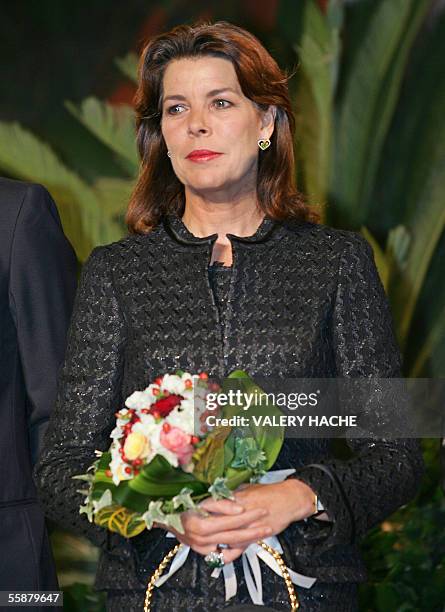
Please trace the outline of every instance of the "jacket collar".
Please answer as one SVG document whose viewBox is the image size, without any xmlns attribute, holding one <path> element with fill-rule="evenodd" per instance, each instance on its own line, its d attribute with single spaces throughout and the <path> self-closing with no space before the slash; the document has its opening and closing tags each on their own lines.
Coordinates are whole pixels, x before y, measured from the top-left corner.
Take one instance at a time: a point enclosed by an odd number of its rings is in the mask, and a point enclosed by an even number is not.
<svg viewBox="0 0 445 612">
<path fill-rule="evenodd" d="M 183 245 L 194 245 L 213 244 L 216 240 L 218 236 L 216 233 L 205 237 L 198 237 L 191 233 L 178 215 L 172 214 L 163 216 L 163 224 L 166 231 L 174 240 Z M 244 237 L 233 235 L 235 234 L 227 234 L 228 240 L 244 243 L 248 245 L 263 244 L 269 241 L 278 239 L 280 232 L 278 231 L 282 224 L 265 216 L 261 223 L 253 235 Z"/>
</svg>

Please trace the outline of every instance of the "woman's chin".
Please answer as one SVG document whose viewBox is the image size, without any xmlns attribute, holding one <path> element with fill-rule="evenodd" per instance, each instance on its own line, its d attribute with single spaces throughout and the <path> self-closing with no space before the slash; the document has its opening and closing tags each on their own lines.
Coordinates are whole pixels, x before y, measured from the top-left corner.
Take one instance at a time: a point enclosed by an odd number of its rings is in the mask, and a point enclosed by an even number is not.
<svg viewBox="0 0 445 612">
<path fill-rule="evenodd" d="M 198 180 L 196 180 L 188 184 L 188 187 L 191 191 L 201 193 L 205 192 L 212 193 L 219 192 L 223 192 L 230 189 L 233 183 L 228 181 L 224 181 L 219 179 L 213 179 L 210 177 L 203 177 Z"/>
</svg>

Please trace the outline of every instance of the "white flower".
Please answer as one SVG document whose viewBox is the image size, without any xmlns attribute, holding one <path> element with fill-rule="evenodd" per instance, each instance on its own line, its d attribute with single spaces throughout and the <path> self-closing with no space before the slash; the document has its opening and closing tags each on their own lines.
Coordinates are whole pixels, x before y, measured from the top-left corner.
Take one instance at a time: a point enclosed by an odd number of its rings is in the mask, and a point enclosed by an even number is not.
<svg viewBox="0 0 445 612">
<path fill-rule="evenodd" d="M 170 392 L 172 394 L 181 395 L 184 391 L 185 387 L 184 386 L 184 382 L 180 376 L 167 374 L 164 375 L 161 388 L 162 390 Z"/>
<path fill-rule="evenodd" d="M 151 427 L 151 426 L 156 424 L 155 419 L 152 414 L 150 414 L 138 413 L 139 418 L 141 419 L 140 423 L 136 423 L 133 427 L 137 426 L 145 428 L 143 429 L 144 433 Z"/>
<path fill-rule="evenodd" d="M 110 463 L 110 469 L 112 473 L 112 478 L 113 482 L 117 487 L 122 480 L 128 480 L 132 478 L 132 476 L 124 471 L 126 466 L 120 457 L 117 459 L 113 459 Z"/>
<path fill-rule="evenodd" d="M 118 441 L 112 443 L 110 450 L 112 460 L 111 461 L 109 467 L 111 471 L 113 483 L 117 486 L 121 480 L 129 480 L 132 475 L 126 474 L 124 470 L 127 464 L 123 461 L 119 451 L 120 445 Z"/>
<path fill-rule="evenodd" d="M 193 383 L 194 386 L 195 384 L 194 380 L 199 378 L 198 375 L 193 375 L 187 372 L 184 372 L 181 377 L 183 382 L 185 383 L 186 380 L 191 380 Z"/>
<path fill-rule="evenodd" d="M 120 439 L 123 435 L 123 432 L 121 428 L 122 427 L 116 426 L 112 431 L 110 435 L 110 439 L 111 438 L 114 440 Z"/>
<path fill-rule="evenodd" d="M 144 391 L 136 391 L 128 396 L 125 401 L 125 405 L 129 408 L 145 408 L 150 405 L 148 394 Z"/>
<path fill-rule="evenodd" d="M 179 410 L 182 412 L 192 412 L 194 409 L 194 403 L 192 398 L 184 398 L 180 403 L 175 409 L 175 410 Z"/>
<path fill-rule="evenodd" d="M 143 419 L 139 422 L 134 423 L 132 427 L 132 432 L 138 432 L 144 434 L 152 443 L 152 438 L 162 427 L 161 423 L 157 423 L 152 415 L 142 415 L 150 418 Z"/>
<path fill-rule="evenodd" d="M 195 429 L 195 413 L 193 403 L 192 401 L 186 399 L 181 401 L 180 405 L 173 409 L 165 419 L 170 425 L 181 429 L 190 435 L 194 435 Z"/>
<path fill-rule="evenodd" d="M 111 457 L 112 459 L 116 459 L 120 457 L 120 451 L 119 453 L 120 445 L 118 441 L 114 441 L 116 442 L 113 442 L 110 448 Z"/>
</svg>

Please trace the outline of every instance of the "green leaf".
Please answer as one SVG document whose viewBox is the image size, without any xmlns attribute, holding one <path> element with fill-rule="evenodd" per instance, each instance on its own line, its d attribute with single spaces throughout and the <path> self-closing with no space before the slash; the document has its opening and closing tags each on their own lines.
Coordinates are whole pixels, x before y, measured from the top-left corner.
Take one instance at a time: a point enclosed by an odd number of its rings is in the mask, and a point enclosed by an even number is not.
<svg viewBox="0 0 445 612">
<path fill-rule="evenodd" d="M 399 610 L 400 598 L 394 585 L 390 584 L 382 584 L 379 588 L 377 592 L 377 610 L 382 612 L 386 612 L 389 610 Z"/>
<path fill-rule="evenodd" d="M 181 514 L 171 513 L 166 515 L 165 516 L 165 524 L 175 530 L 179 533 L 184 534 L 185 532 L 181 519 Z"/>
<path fill-rule="evenodd" d="M 172 498 L 172 504 L 174 509 L 176 510 L 180 508 L 184 511 L 195 507 L 195 503 L 191 496 L 194 492 L 189 488 L 183 488 L 180 493 L 176 496 Z"/>
<path fill-rule="evenodd" d="M 146 526 L 149 531 L 153 526 L 155 522 L 163 523 L 165 519 L 165 515 L 162 508 L 163 501 L 151 501 L 148 506 L 148 510 L 141 516 L 145 522 Z"/>
<path fill-rule="evenodd" d="M 399 163 L 405 170 L 405 174 L 398 178 L 392 194 L 397 200 L 405 202 L 403 222 L 410 236 L 410 243 L 404 266 L 391 282 L 390 293 L 392 304 L 395 314 L 397 335 L 403 348 L 407 342 L 415 309 L 432 261 L 445 227 L 445 207 L 444 202 L 445 182 L 445 127 L 442 118 L 445 101 L 445 78 L 442 71 L 427 71 L 409 85 L 408 96 L 412 91 L 412 97 L 394 138 L 400 138 L 399 147 L 395 152 Z M 445 50 L 443 35 L 445 31 L 445 20 L 442 20 L 441 27 L 431 41 L 431 46 L 425 49 L 424 58 L 439 57 Z M 419 126 L 414 131 L 412 125 Z"/>
<path fill-rule="evenodd" d="M 232 487 L 229 488 L 227 482 L 227 478 L 222 477 L 218 477 L 209 488 L 208 491 L 214 499 L 218 500 L 219 499 L 233 499 Z"/>
<path fill-rule="evenodd" d="M 192 490 L 194 494 L 203 494 L 208 489 L 192 475 L 170 465 L 166 459 L 158 455 L 147 465 L 143 467 L 139 475 L 131 480 L 121 481 L 117 487 L 110 477 L 106 475 L 111 458 L 110 453 L 104 453 L 100 459 L 98 468 L 96 472 L 91 497 L 96 502 L 108 487 L 111 491 L 114 502 L 136 512 L 142 512 L 146 510 L 148 503 L 152 500 L 157 500 L 164 497 L 170 498 L 180 493 L 186 487 Z"/>
<path fill-rule="evenodd" d="M 193 474 L 186 473 L 182 469 L 172 467 L 164 457 L 156 455 L 150 463 L 142 468 L 139 475 L 130 481 L 128 485 L 131 490 L 153 499 L 158 499 L 164 497 L 168 498 L 178 494 L 184 487 L 188 487 L 196 494 L 202 493 L 206 491 L 206 487 L 203 483 L 199 482 Z"/>
<path fill-rule="evenodd" d="M 97 469 L 95 473 L 95 481 L 99 478 L 107 479 L 105 481 L 113 482 L 111 478 L 105 475 L 105 471 L 109 469 L 109 467 L 111 460 L 111 452 L 107 451 L 102 453 L 96 463 L 97 465 Z"/>
<path fill-rule="evenodd" d="M 184 534 L 184 529 L 182 523 L 180 513 L 164 513 L 163 501 L 152 501 L 149 505 L 148 510 L 141 516 L 145 522 L 147 529 L 151 529 L 155 523 L 160 523 L 174 529 L 180 533 Z"/>
<path fill-rule="evenodd" d="M 100 510 L 95 514 L 94 519 L 95 524 L 105 528 L 110 531 L 117 533 L 127 538 L 133 537 L 141 533 L 145 528 L 145 523 L 139 513 L 133 512 L 127 508 L 117 505 L 111 505 Z"/>
<path fill-rule="evenodd" d="M 400 224 L 389 231 L 386 248 L 387 258 L 392 262 L 390 267 L 400 271 L 403 271 L 406 267 L 410 244 L 411 244 L 411 237 L 409 232 L 405 226 Z"/>
<path fill-rule="evenodd" d="M 281 449 L 284 437 L 284 427 L 278 426 L 271 426 L 262 424 L 256 425 L 252 417 L 250 423 L 249 427 L 256 442 L 259 448 L 265 452 L 267 459 L 265 469 L 270 469 L 273 465 Z M 246 392 L 250 393 L 259 400 L 253 402 L 248 411 L 250 417 L 257 416 L 255 417 L 266 416 L 272 419 L 282 416 L 281 410 L 272 403 L 262 389 L 250 378 L 248 383 L 245 387 Z"/>
<path fill-rule="evenodd" d="M 240 469 L 229 467 L 226 471 L 225 481 L 228 488 L 232 491 L 236 489 L 242 484 L 249 482 L 254 475 L 254 471 L 251 469 Z"/>
<path fill-rule="evenodd" d="M 227 378 L 230 379 L 243 379 L 247 378 L 248 379 L 250 378 L 248 374 L 245 371 L 238 369 L 239 370 L 235 370 L 230 373 Z"/>
<path fill-rule="evenodd" d="M 78 119 L 84 126 L 102 142 L 117 154 L 117 158 L 121 163 L 123 167 L 132 177 L 136 175 L 139 166 L 139 162 L 136 145 L 134 121 L 134 111 L 130 106 L 122 105 L 112 105 L 92 97 L 89 97 L 83 101 L 79 107 L 68 101 L 64 102 L 66 107 L 72 115 Z"/>
<path fill-rule="evenodd" d="M 341 222 L 354 226 L 361 225 L 366 219 L 381 153 L 397 101 L 409 51 L 429 3 L 425 0 L 383 0 L 375 3 L 373 10 L 369 11 L 365 2 L 362 8 L 369 16 L 359 44 L 354 50 L 354 57 L 341 98 L 336 105 L 335 118 L 334 156 L 331 177 L 332 196 Z"/>
<path fill-rule="evenodd" d="M 115 62 L 121 73 L 125 76 L 131 81 L 137 84 L 138 80 L 137 75 L 139 57 L 134 53 L 130 51 L 127 55 L 121 58 L 116 58 Z"/>
<path fill-rule="evenodd" d="M 111 506 L 113 505 L 112 494 L 110 489 L 106 489 L 103 493 L 99 500 L 95 501 L 93 501 L 93 508 L 95 513 L 99 512 L 101 510 L 106 507 Z"/>
<path fill-rule="evenodd" d="M 253 438 L 237 438 L 235 441 L 235 455 L 233 460 L 231 463 L 231 467 L 236 468 L 242 468 L 251 469 L 255 472 L 260 471 L 264 471 L 264 466 L 267 459 L 263 450 L 261 449 Z"/>
<path fill-rule="evenodd" d="M 50 192 L 57 204 L 65 232 L 73 245 L 77 255 L 81 261 L 86 259 L 94 246 L 118 240 L 122 235 L 122 229 L 110 219 L 93 189 L 74 172 L 67 168 L 56 155 L 50 146 L 16 123 L 0 123 L 0 167 L 8 174 L 22 180 L 43 184 Z"/>
<path fill-rule="evenodd" d="M 338 77 L 340 46 L 340 30 L 343 18 L 343 8 L 339 2 L 330 2 L 328 17 L 324 16 L 314 2 L 305 2 L 303 13 L 303 31 L 300 40 L 295 46 L 300 62 L 297 87 L 294 100 L 297 135 L 297 154 L 303 165 L 304 185 L 310 202 L 324 204 L 326 199 L 330 162 L 330 155 L 332 131 L 332 110 L 334 94 Z"/>
<path fill-rule="evenodd" d="M 430 329 L 418 353 L 410 372 L 410 377 L 416 378 L 421 376 L 424 370 L 425 365 L 427 361 L 442 341 L 442 344 L 445 336 L 445 307 L 436 319 L 430 323 Z"/>
<path fill-rule="evenodd" d="M 264 401 L 264 392 L 247 373 L 241 370 L 236 370 L 229 375 L 222 384 L 222 392 L 227 393 L 232 389 L 235 393 L 238 389 L 243 393 L 251 395 L 254 400 L 247 411 L 243 411 L 243 407 L 238 406 L 233 408 L 225 407 L 223 415 L 229 417 L 238 414 L 248 415 L 250 417 L 268 416 L 272 418 L 281 416 L 282 412 L 267 399 L 267 402 Z M 265 454 L 267 458 L 265 465 L 266 470 L 271 469 L 277 458 L 282 446 L 284 437 L 284 427 L 264 425 L 255 425 L 253 418 L 249 418 L 249 427 L 243 430 L 242 437 L 253 437 L 257 445 Z M 239 437 L 239 431 L 233 430 L 230 437 Z"/>
<path fill-rule="evenodd" d="M 206 438 L 200 446 L 195 452 L 193 456 L 194 464 L 194 474 L 196 478 L 204 483 L 211 484 L 217 478 L 223 475 L 227 461 L 230 457 L 226 451 L 226 443 L 231 431 L 231 427 L 216 427 Z"/>
<path fill-rule="evenodd" d="M 99 201 L 110 216 L 123 218 L 127 209 L 130 197 L 135 184 L 134 180 L 104 177 L 96 180 L 93 185 L 93 188 Z M 122 225 L 122 235 L 125 230 L 124 225 Z"/>
</svg>

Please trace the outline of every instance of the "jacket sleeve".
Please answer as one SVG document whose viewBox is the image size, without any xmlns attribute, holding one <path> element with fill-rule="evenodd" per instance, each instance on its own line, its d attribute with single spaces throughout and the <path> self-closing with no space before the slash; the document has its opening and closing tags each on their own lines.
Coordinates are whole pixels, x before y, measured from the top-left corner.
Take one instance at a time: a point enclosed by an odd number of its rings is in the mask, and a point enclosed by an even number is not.
<svg viewBox="0 0 445 612">
<path fill-rule="evenodd" d="M 67 348 L 64 364 L 59 378 L 56 405 L 45 436 L 43 450 L 35 472 L 41 500 L 49 517 L 63 527 L 88 538 L 96 545 L 120 556 L 129 556 L 128 547 L 125 539 L 109 532 L 89 522 L 85 514 L 79 514 L 79 508 L 85 498 L 77 490 L 84 488 L 85 483 L 71 477 L 84 473 L 95 459 L 95 450 L 106 451 L 110 444 L 109 436 L 114 426 L 114 414 L 120 403 L 126 333 L 126 324 L 114 288 L 107 247 L 97 247 L 92 253 L 83 268 L 68 334 Z"/>
<path fill-rule="evenodd" d="M 424 468 L 419 442 L 409 438 L 383 439 L 366 435 L 346 440 L 354 455 L 350 460 L 331 459 L 322 461 L 318 464 L 306 466 L 297 471 L 295 477 L 309 485 L 319 497 L 332 523 L 320 528 L 324 538 L 317 542 L 317 551 L 321 552 L 337 544 L 353 544 L 362 538 L 367 531 L 414 497 L 419 487 Z M 360 235 L 350 232 L 339 261 L 337 292 L 332 321 L 332 341 L 338 378 L 401 378 L 401 355 L 395 338 L 389 305 L 375 265 L 372 248 Z M 371 423 L 379 406 L 378 393 L 362 408 L 365 419 L 368 410 Z"/>
<path fill-rule="evenodd" d="M 9 296 L 10 309 L 16 326 L 19 352 L 26 388 L 31 456 L 34 465 L 39 453 L 42 439 L 55 401 L 57 373 L 64 356 L 66 336 L 76 288 L 76 275 L 77 261 L 73 250 L 63 232 L 56 206 L 48 192 L 40 185 L 30 184 L 26 189 L 15 226 L 11 250 Z"/>
</svg>

